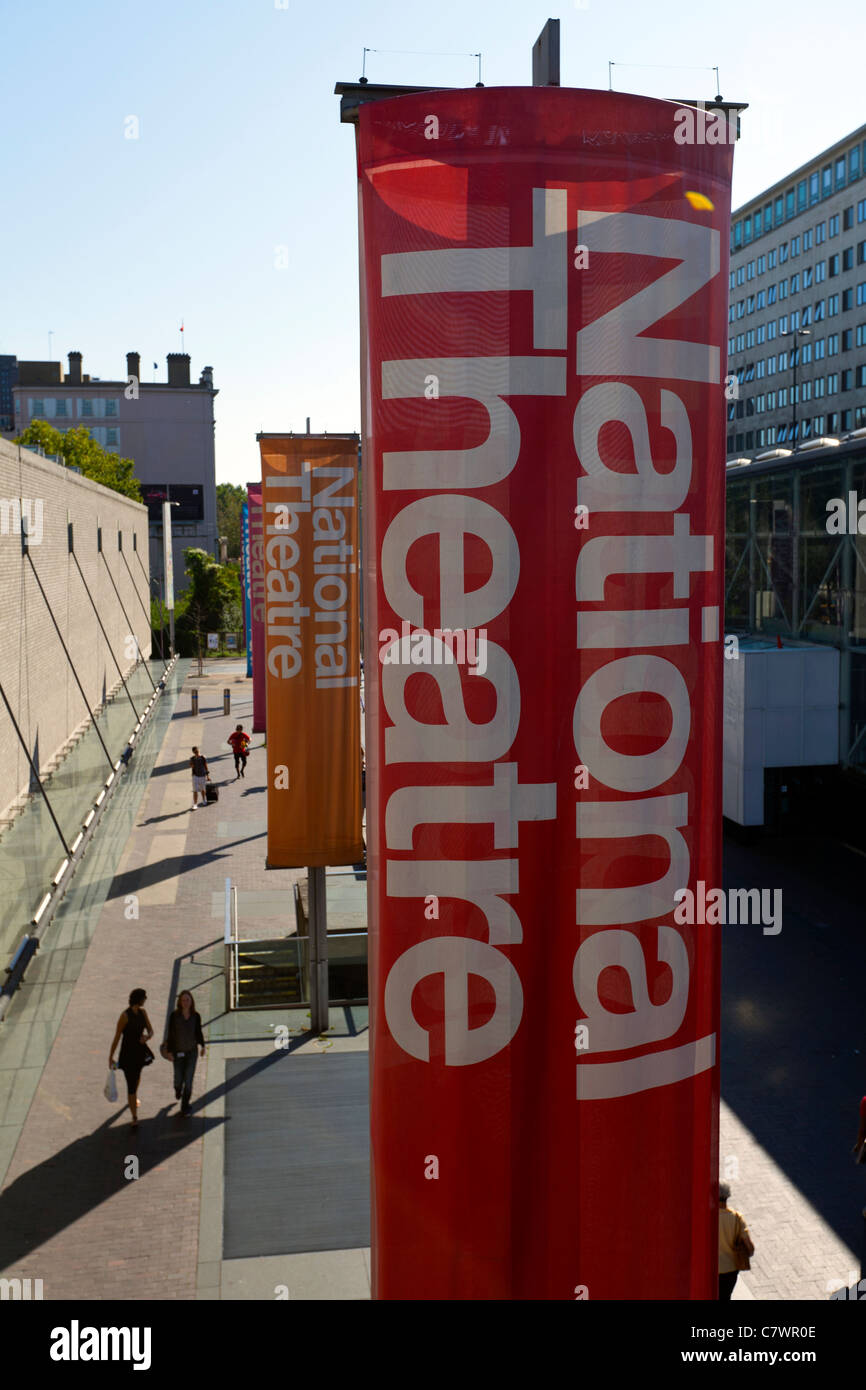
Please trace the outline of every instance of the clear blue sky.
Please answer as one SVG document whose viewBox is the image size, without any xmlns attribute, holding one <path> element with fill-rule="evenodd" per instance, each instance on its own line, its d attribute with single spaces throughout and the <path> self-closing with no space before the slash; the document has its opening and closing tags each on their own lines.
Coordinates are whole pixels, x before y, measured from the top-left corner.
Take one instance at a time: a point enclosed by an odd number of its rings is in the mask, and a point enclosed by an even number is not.
<svg viewBox="0 0 866 1390">
<path fill-rule="evenodd" d="M 723 97 L 750 102 L 735 160 L 734 201 L 738 205 L 866 120 L 862 72 L 863 9 L 858 0 L 829 0 L 818 8 L 801 0 L 755 0 L 703 7 L 672 0 L 561 0 L 437 0 L 430 4 L 388 0 L 252 0 L 148 0 L 140 5 L 91 0 L 35 7 L 1 0 L 4 57 L 0 112 L 4 136 L 0 350 L 27 359 L 47 358 L 50 329 L 55 360 L 78 348 L 91 375 L 116 379 L 124 374 L 126 350 L 140 350 L 145 381 L 155 360 L 164 380 L 166 352 L 179 350 L 182 318 L 195 381 L 205 363 L 215 368 L 218 481 L 244 482 L 258 474 L 257 430 L 303 429 L 308 414 L 314 430 L 359 429 L 357 220 L 353 129 L 340 124 L 334 81 L 359 78 L 363 48 L 483 53 L 482 77 L 486 85 L 529 84 L 532 44 L 549 14 L 562 19 L 562 85 L 607 88 L 609 58 L 620 64 L 672 65 L 689 71 L 636 66 L 614 68 L 615 87 L 654 96 L 714 96 L 713 64 L 719 64 Z M 478 76 L 473 58 L 370 54 L 366 66 L 371 81 L 473 86 Z M 139 117 L 139 139 L 123 138 L 126 117 Z M 288 247 L 288 269 L 275 268 L 275 247 Z"/>
</svg>

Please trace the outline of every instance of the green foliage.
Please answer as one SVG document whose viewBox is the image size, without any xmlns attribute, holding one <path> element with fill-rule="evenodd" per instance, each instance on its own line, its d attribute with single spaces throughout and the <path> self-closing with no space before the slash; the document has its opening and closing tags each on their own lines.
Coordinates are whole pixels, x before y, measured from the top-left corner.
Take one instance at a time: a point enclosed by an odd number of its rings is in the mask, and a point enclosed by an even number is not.
<svg viewBox="0 0 866 1390">
<path fill-rule="evenodd" d="M 241 556 L 241 513 L 242 507 L 247 498 L 246 488 L 241 486 L 228 483 L 221 483 L 216 486 L 217 502 L 217 525 L 219 535 L 227 538 L 227 559 L 239 560 Z"/>
<path fill-rule="evenodd" d="M 242 624 L 240 614 L 241 595 L 239 574 L 236 565 L 220 565 L 207 551 L 191 547 L 184 550 L 185 572 L 190 580 L 188 587 L 176 600 L 175 617 L 176 647 L 180 655 L 193 656 L 206 651 L 206 633 L 228 630 L 240 631 Z"/>
<path fill-rule="evenodd" d="M 82 475 L 136 501 L 142 501 L 140 487 L 134 475 L 134 461 L 108 452 L 92 438 L 86 426 L 79 426 L 60 432 L 45 421 L 36 419 L 14 441 L 26 445 L 40 445 L 46 454 L 62 456 L 66 466 L 73 466 L 79 469 Z"/>
</svg>

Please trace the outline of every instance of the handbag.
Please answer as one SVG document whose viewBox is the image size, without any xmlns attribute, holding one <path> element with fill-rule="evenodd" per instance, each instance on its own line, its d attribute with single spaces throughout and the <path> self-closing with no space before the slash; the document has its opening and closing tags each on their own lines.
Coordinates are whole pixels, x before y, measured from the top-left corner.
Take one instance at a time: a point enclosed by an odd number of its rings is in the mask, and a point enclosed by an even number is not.
<svg viewBox="0 0 866 1390">
<path fill-rule="evenodd" d="M 750 1269 L 750 1257 L 755 1253 L 755 1247 L 748 1234 L 744 1223 L 738 1213 L 738 1232 L 733 1244 L 733 1255 L 737 1271 L 746 1271 Z"/>
<path fill-rule="evenodd" d="M 110 1103 L 116 1103 L 118 1098 L 117 1089 L 116 1076 L 114 1067 L 110 1067 L 108 1073 L 104 1089 L 104 1093 L 106 1100 Z"/>
<path fill-rule="evenodd" d="M 142 1065 L 144 1067 L 153 1063 L 155 1059 L 152 1051 L 146 1043 L 142 1043 L 143 1054 Z"/>
</svg>

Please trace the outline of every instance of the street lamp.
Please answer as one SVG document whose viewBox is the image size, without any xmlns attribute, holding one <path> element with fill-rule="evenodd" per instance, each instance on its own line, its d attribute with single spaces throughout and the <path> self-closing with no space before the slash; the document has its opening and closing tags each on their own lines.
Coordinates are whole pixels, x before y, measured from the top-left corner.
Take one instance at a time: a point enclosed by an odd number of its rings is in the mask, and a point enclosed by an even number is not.
<svg viewBox="0 0 866 1390">
<path fill-rule="evenodd" d="M 162 598 L 162 582 L 159 576 L 154 576 L 150 578 L 150 584 L 151 590 L 156 584 L 156 600 L 158 605 L 160 624 L 159 642 L 160 658 L 165 666 L 162 637 L 162 632 L 164 625 L 163 607 Z"/>
<path fill-rule="evenodd" d="M 168 598 L 168 568 L 171 563 L 173 572 L 173 536 L 170 512 L 170 508 L 180 508 L 181 503 L 170 499 L 170 484 L 167 484 L 163 515 L 163 563 L 165 590 Z M 170 655 L 174 658 L 175 650 L 174 605 L 173 581 L 170 589 L 172 601 L 168 609 L 169 615 L 169 641 Z"/>
<path fill-rule="evenodd" d="M 779 334 L 785 337 L 791 336 L 795 337 L 795 344 L 792 350 L 793 368 L 792 412 L 792 443 L 794 448 L 798 447 L 797 434 L 797 373 L 799 350 L 797 339 L 801 336 L 811 336 L 811 330 L 804 328 L 799 328 Z"/>
</svg>

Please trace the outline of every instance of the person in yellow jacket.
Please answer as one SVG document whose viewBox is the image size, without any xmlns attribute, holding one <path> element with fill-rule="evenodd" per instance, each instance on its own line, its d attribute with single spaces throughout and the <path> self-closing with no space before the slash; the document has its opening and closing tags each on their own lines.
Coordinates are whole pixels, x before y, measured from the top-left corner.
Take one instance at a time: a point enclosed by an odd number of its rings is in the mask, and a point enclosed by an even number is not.
<svg viewBox="0 0 866 1390">
<path fill-rule="evenodd" d="M 727 1203 L 730 1197 L 730 1186 L 726 1183 L 719 1183 L 719 1300 L 731 1300 L 738 1273 L 741 1268 L 748 1268 L 748 1259 L 755 1250 L 745 1219 L 738 1211 L 728 1208 Z"/>
</svg>

